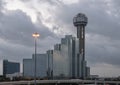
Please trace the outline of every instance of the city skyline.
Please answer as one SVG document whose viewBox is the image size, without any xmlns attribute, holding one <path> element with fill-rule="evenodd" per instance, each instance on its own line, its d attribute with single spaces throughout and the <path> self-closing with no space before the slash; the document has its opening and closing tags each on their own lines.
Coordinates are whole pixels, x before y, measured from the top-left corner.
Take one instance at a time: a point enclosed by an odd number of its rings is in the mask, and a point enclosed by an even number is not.
<svg viewBox="0 0 120 85">
<path fill-rule="evenodd" d="M 54 45 L 54 49 L 50 49 L 43 54 L 37 54 L 36 57 L 36 61 L 37 59 L 36 64 L 37 68 L 36 69 L 36 74 L 37 74 L 36 76 L 40 78 L 44 78 L 47 77 L 51 79 L 54 78 L 52 79 L 61 78 L 59 79 L 64 78 L 76 78 L 74 79 L 78 78 L 85 79 L 90 77 L 90 67 L 88 67 L 87 62 L 85 59 L 85 55 L 84 57 L 84 61 L 83 58 L 82 53 L 80 57 L 78 54 L 80 54 L 79 49 L 79 38 L 75 37 L 74 37 L 71 35 L 67 35 L 63 38 L 61 38 L 61 43 L 57 44 Z M 31 56 L 33 57 L 28 59 L 23 59 L 23 76 L 26 77 L 33 77 L 34 73 L 34 70 L 35 56 Z"/>
<path fill-rule="evenodd" d="M 22 62 L 23 57 L 24 58 L 31 58 L 31 57 L 34 52 L 34 40 L 32 36 L 32 33 L 37 32 L 41 35 L 38 41 L 38 53 L 45 53 L 48 49 L 52 49 L 54 45 L 55 44 L 60 42 L 60 39 L 66 35 L 71 35 L 76 36 L 76 29 L 73 25 L 73 24 L 72 20 L 75 15 L 80 12 L 86 14 L 89 19 L 88 24 L 86 28 L 86 57 L 88 64 L 91 68 L 92 75 L 93 74 L 97 74 L 103 76 L 119 76 L 120 72 L 120 65 L 119 61 L 120 51 L 119 53 L 120 46 L 119 42 L 120 42 L 119 34 L 120 30 L 119 17 L 120 19 L 119 12 L 119 1 L 107 0 L 100 0 L 96 1 L 92 0 L 91 1 L 87 0 L 76 0 L 72 1 L 66 0 L 55 0 L 57 1 L 51 0 L 52 1 L 47 0 L 43 1 L 32 0 L 26 1 L 28 0 L 21 0 L 17 1 L 13 0 L 12 2 L 9 0 L 1 0 L 0 3 L 0 56 L 0 60 L 5 59 Z"/>
</svg>

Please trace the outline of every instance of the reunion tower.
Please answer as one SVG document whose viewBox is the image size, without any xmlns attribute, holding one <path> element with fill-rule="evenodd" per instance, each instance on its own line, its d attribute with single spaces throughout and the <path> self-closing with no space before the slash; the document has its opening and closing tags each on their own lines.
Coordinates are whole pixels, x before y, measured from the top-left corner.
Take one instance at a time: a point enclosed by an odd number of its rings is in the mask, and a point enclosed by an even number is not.
<svg viewBox="0 0 120 85">
<path fill-rule="evenodd" d="M 77 58 L 78 62 L 77 60 L 78 65 L 77 63 L 78 66 L 77 67 L 77 75 L 81 75 L 82 78 L 86 77 L 85 76 L 85 68 L 84 70 L 85 64 L 85 26 L 87 25 L 88 19 L 85 14 L 81 13 L 78 13 L 73 19 L 73 23 L 76 28 L 77 26 L 77 37 L 79 40 L 79 52 Z M 81 65 L 80 63 L 79 59 L 80 60 L 81 58 Z"/>
</svg>

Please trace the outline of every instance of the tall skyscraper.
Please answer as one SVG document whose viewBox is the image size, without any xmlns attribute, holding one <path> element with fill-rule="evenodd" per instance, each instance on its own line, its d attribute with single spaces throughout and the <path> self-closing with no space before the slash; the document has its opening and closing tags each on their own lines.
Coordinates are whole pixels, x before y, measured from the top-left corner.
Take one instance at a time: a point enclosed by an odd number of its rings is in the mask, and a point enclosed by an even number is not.
<svg viewBox="0 0 120 85">
<path fill-rule="evenodd" d="M 64 78 L 62 77 L 67 78 L 82 78 L 83 76 L 84 75 L 84 77 L 88 77 L 90 72 L 89 66 L 88 68 L 87 65 L 86 61 L 82 58 L 84 57 L 80 56 L 79 47 L 79 38 L 74 37 L 71 35 L 66 35 L 64 39 L 63 37 L 61 40 L 61 43 L 54 45 L 54 50 L 51 50 L 47 51 L 48 57 L 48 70 L 50 76 L 51 72 L 51 70 L 53 74 L 51 75 L 55 78 Z M 82 74 L 83 72 L 84 74 Z"/>
<path fill-rule="evenodd" d="M 48 50 L 47 53 L 47 75 L 48 79 L 52 79 L 53 77 L 53 50 Z"/>
<path fill-rule="evenodd" d="M 76 51 L 77 46 L 76 45 L 78 40 L 76 39 L 78 38 L 76 38 L 71 35 L 66 35 L 64 39 L 63 37 L 61 40 L 61 43 L 60 44 L 56 44 L 54 47 L 53 54 L 53 76 L 56 77 L 64 77 L 68 78 L 75 77 L 76 73 L 76 59 L 77 61 L 76 57 L 77 49 Z"/>
<path fill-rule="evenodd" d="M 7 60 L 3 60 L 3 75 L 6 76 L 8 74 L 19 73 L 20 71 L 20 63 L 15 62 L 11 62 Z"/>
<path fill-rule="evenodd" d="M 87 25 L 88 19 L 85 14 L 81 13 L 77 14 L 73 19 L 73 23 L 75 27 L 76 25 L 77 29 L 77 37 L 79 40 L 79 52 L 77 56 L 77 61 L 78 59 L 77 63 L 78 61 L 77 68 L 77 73 L 78 77 L 80 77 L 84 79 L 86 74 L 86 70 L 85 72 L 86 68 L 85 53 L 85 26 Z M 81 68 L 81 72 L 80 70 Z M 82 66 L 79 66 L 80 65 Z"/>
</svg>

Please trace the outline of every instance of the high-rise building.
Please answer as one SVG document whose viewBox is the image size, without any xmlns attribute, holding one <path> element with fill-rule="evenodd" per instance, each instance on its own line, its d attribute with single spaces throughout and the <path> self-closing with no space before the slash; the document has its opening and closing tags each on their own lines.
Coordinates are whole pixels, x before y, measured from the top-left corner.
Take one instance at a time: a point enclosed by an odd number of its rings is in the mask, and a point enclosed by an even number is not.
<svg viewBox="0 0 120 85">
<path fill-rule="evenodd" d="M 43 78 L 47 76 L 47 54 L 36 54 L 36 77 Z M 23 59 L 23 76 L 26 77 L 34 77 L 35 69 L 34 71 L 35 67 L 34 68 L 35 64 L 34 66 L 35 63 L 34 58 L 35 60 L 35 54 L 34 56 L 33 54 L 32 59 Z"/>
<path fill-rule="evenodd" d="M 77 49 L 76 51 L 77 45 L 76 47 L 77 43 L 77 39 L 74 37 L 71 36 L 73 35 L 66 35 L 65 38 L 63 38 L 61 39 L 61 43 L 60 44 L 56 44 L 54 47 L 53 54 L 53 76 L 56 77 L 68 77 L 66 78 L 74 77 L 76 75 L 75 70 L 76 72 L 75 68 L 76 64 L 76 55 Z"/>
<path fill-rule="evenodd" d="M 6 76 L 8 74 L 12 74 L 21 72 L 20 71 L 20 63 L 15 62 L 11 62 L 7 60 L 3 60 L 3 75 Z"/>
<path fill-rule="evenodd" d="M 89 68 L 88 66 L 87 68 L 86 62 L 87 61 L 83 60 L 83 57 L 79 57 L 78 59 L 79 49 L 79 39 L 75 37 L 74 37 L 71 35 L 66 35 L 64 39 L 63 37 L 61 40 L 61 43 L 60 44 L 56 44 L 54 47 L 54 50 L 51 50 L 47 51 L 48 59 L 48 70 L 49 68 L 48 72 L 50 76 L 50 73 L 52 76 L 56 78 L 56 77 L 63 78 L 61 77 L 68 78 L 81 78 L 82 74 L 82 71 L 86 71 L 84 73 L 85 77 L 88 77 L 89 73 L 90 73 Z M 78 73 L 78 66 L 79 68 L 79 76 Z M 52 71 L 53 74 L 51 74 Z"/>
<path fill-rule="evenodd" d="M 47 53 L 47 75 L 48 79 L 52 79 L 53 77 L 53 50 L 48 50 Z"/>
</svg>

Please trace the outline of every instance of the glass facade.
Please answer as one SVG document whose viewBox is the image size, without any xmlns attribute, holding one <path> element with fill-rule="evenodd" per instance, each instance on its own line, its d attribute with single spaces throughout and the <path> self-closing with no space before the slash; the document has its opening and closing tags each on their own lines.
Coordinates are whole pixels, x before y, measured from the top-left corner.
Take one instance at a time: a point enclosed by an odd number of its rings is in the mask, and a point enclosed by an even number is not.
<svg viewBox="0 0 120 85">
<path fill-rule="evenodd" d="M 73 78 L 82 78 L 80 77 L 84 76 L 88 77 L 86 76 L 90 74 L 87 73 L 90 73 L 86 65 L 86 61 L 83 58 L 79 52 L 79 39 L 74 37 L 71 36 L 73 35 L 66 35 L 64 39 L 63 37 L 61 40 L 61 43 L 60 44 L 56 44 L 54 47 L 53 53 L 52 56 L 54 57 L 51 57 L 53 62 L 52 66 L 53 74 L 54 77 L 58 77 Z"/>
<path fill-rule="evenodd" d="M 76 45 L 75 47 L 76 42 L 76 38 L 74 37 L 71 36 L 73 35 L 66 35 L 64 39 L 63 37 L 61 40 L 61 43 L 60 44 L 56 44 L 54 47 L 53 56 L 53 76 L 61 77 L 65 77 L 70 78 L 70 77 L 75 76 L 75 62 L 76 64 L 75 60 L 76 61 L 75 57 L 76 57 L 75 53 L 76 51 Z"/>
<path fill-rule="evenodd" d="M 6 74 L 11 74 L 20 72 L 20 63 L 12 62 L 11 62 L 7 60 L 3 60 L 3 75 L 6 76 Z"/>
<path fill-rule="evenodd" d="M 34 63 L 33 59 L 23 59 L 23 76 L 26 77 L 34 77 Z"/>
<path fill-rule="evenodd" d="M 36 57 L 36 77 L 43 78 L 47 76 L 47 54 L 37 54 Z M 34 68 L 35 70 L 34 66 L 35 62 L 34 61 L 35 56 L 33 54 L 32 59 L 23 59 L 23 76 L 26 77 L 34 77 Z"/>
<path fill-rule="evenodd" d="M 48 50 L 47 53 L 47 74 L 48 78 L 53 78 L 53 50 Z"/>
</svg>

